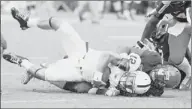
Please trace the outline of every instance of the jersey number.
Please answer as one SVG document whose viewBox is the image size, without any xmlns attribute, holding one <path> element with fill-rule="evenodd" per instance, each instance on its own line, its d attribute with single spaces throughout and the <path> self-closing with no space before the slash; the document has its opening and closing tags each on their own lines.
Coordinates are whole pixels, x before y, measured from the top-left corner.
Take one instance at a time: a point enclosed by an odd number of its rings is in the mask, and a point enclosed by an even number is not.
<svg viewBox="0 0 192 109">
<path fill-rule="evenodd" d="M 131 64 L 135 64 L 136 63 L 137 57 L 136 57 L 132 55 L 131 54 L 129 61 L 130 59 Z"/>
</svg>

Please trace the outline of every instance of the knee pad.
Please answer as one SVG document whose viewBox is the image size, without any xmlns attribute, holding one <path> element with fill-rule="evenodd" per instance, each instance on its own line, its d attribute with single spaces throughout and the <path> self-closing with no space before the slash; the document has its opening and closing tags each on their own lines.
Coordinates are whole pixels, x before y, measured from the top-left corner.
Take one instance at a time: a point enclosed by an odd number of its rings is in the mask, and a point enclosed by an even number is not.
<svg viewBox="0 0 192 109">
<path fill-rule="evenodd" d="M 184 58 L 181 63 L 176 65 L 176 66 L 178 69 L 183 71 L 186 75 L 186 77 L 191 77 L 191 66 L 186 58 Z"/>
</svg>

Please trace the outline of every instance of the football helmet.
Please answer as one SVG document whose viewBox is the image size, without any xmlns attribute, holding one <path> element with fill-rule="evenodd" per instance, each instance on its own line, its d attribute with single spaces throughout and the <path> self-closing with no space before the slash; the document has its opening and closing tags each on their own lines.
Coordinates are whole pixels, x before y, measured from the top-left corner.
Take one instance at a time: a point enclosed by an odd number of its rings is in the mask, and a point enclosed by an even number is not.
<svg viewBox="0 0 192 109">
<path fill-rule="evenodd" d="M 119 90 L 123 90 L 124 92 L 128 92 L 132 94 L 142 94 L 146 93 L 149 89 L 151 85 L 151 80 L 149 76 L 149 75 L 144 72 L 140 71 L 132 71 L 134 72 L 124 73 L 122 76 L 119 81 L 119 86 L 118 84 Z"/>
<path fill-rule="evenodd" d="M 149 73 L 151 74 L 149 74 L 152 80 L 155 81 L 156 79 L 160 81 L 165 84 L 165 87 L 168 88 L 174 88 L 179 85 L 179 84 L 181 80 L 181 74 L 179 70 L 173 66 L 171 65 L 161 65 L 159 66 L 158 66 L 153 70 Z"/>
</svg>

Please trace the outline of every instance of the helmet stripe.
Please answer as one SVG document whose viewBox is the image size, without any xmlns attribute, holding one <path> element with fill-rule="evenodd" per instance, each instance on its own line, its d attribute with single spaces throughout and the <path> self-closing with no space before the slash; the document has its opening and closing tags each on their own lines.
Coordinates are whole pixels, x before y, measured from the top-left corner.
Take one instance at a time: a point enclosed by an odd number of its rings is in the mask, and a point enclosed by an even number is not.
<svg viewBox="0 0 192 109">
<path fill-rule="evenodd" d="M 149 84 L 145 85 L 137 85 L 137 87 L 147 87 L 151 85 L 152 84 Z"/>
</svg>

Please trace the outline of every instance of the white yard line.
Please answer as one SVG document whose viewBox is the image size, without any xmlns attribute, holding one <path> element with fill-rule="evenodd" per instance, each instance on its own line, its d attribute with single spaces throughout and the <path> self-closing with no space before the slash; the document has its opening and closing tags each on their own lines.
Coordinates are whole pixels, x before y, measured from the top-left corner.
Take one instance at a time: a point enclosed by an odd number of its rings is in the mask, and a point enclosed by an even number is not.
<svg viewBox="0 0 192 109">
<path fill-rule="evenodd" d="M 139 37 L 141 36 L 108 36 L 109 39 L 118 40 L 122 40 L 133 39 L 134 37 L 134 39 Z"/>
<path fill-rule="evenodd" d="M 64 102 L 73 101 L 77 101 L 74 99 L 57 99 L 59 100 L 48 99 L 46 100 L 44 99 L 40 100 L 27 100 L 29 101 L 23 100 L 12 100 L 6 101 L 2 101 L 0 102 L 6 104 L 19 103 L 47 103 L 60 102 Z"/>
</svg>

